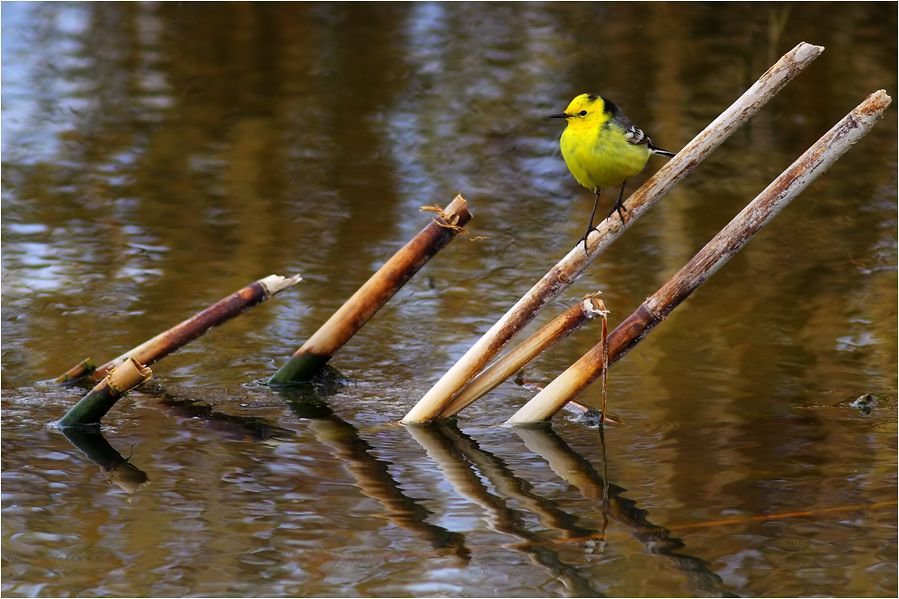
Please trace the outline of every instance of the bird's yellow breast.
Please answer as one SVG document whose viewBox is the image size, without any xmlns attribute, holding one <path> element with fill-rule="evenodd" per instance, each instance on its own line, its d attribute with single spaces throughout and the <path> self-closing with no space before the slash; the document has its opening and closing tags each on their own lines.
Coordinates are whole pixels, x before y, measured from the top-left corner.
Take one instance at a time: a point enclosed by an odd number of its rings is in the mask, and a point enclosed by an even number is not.
<svg viewBox="0 0 899 599">
<path fill-rule="evenodd" d="M 591 190 L 598 188 L 617 186 L 626 179 L 641 172 L 644 168 L 651 153 L 645 144 L 635 145 L 630 143 L 624 135 L 624 131 L 613 122 L 598 123 L 594 122 L 570 122 L 562 134 L 560 144 L 563 157 L 569 169 L 579 183 Z"/>
</svg>

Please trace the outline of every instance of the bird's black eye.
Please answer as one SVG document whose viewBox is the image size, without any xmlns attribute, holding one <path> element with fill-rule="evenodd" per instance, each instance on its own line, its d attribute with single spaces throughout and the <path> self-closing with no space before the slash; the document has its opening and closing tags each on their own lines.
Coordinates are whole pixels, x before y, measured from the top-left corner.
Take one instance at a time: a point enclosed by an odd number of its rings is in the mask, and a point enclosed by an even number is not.
<svg viewBox="0 0 899 599">
<path fill-rule="evenodd" d="M 582 116 L 582 117 L 587 115 L 587 111 L 585 110 L 583 110 L 579 112 L 579 115 Z"/>
</svg>

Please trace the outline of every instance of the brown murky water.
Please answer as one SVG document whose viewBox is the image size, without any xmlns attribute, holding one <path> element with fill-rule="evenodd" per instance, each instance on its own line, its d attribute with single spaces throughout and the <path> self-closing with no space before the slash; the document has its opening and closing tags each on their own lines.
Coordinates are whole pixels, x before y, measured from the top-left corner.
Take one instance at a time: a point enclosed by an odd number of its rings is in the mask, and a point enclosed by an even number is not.
<svg viewBox="0 0 899 599">
<path fill-rule="evenodd" d="M 2 4 L 3 209 L 2 590 L 7 596 L 218 595 L 524 596 L 591 595 L 894 595 L 897 582 L 896 110 L 610 373 L 610 413 L 619 422 L 600 434 L 571 415 L 558 415 L 549 430 L 513 430 L 500 424 L 533 393 L 509 381 L 447 425 L 414 431 L 395 424 L 452 362 L 580 237 L 592 200 L 568 175 L 557 149 L 558 123 L 541 119 L 584 90 L 608 94 L 664 148 L 680 148 L 781 54 L 801 40 L 826 45 L 825 54 L 606 253 L 534 326 L 587 292 L 602 288 L 614 325 L 649 295 L 794 158 L 873 89 L 897 93 L 896 4 L 365 4 Z M 277 393 L 260 384 L 370 273 L 427 221 L 418 206 L 447 202 L 459 191 L 470 200 L 481 242 L 456 241 L 428 264 L 332 362 L 342 377 L 326 386 Z M 87 356 L 106 360 L 256 278 L 297 272 L 306 281 L 156 365 L 156 384 L 116 405 L 99 435 L 69 436 L 48 427 L 79 395 L 43 382 Z M 547 382 L 596 342 L 598 326 L 580 331 L 527 370 L 527 378 Z"/>
</svg>

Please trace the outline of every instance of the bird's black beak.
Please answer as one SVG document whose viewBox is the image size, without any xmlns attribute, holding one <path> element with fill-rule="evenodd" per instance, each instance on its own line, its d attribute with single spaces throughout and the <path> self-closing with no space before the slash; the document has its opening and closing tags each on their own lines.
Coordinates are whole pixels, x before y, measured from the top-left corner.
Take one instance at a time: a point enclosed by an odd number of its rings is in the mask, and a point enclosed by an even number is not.
<svg viewBox="0 0 899 599">
<path fill-rule="evenodd" d="M 568 114 L 564 112 L 562 113 L 555 114 L 551 115 L 549 115 L 545 118 L 556 119 L 566 119 L 570 118 L 571 115 Z"/>
</svg>

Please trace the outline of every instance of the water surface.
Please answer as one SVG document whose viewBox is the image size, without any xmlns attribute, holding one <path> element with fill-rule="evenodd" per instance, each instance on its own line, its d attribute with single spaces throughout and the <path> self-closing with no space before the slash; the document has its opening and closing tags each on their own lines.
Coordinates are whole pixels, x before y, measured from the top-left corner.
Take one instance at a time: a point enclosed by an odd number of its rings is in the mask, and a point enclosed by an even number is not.
<svg viewBox="0 0 899 599">
<path fill-rule="evenodd" d="M 792 160 L 874 89 L 896 93 L 896 7 L 889 4 L 343 4 L 3 3 L 2 591 L 9 596 L 139 595 L 474 596 L 892 595 L 896 588 L 896 303 L 896 110 L 891 108 L 884 121 L 610 372 L 610 412 L 616 421 L 601 434 L 571 414 L 558 414 L 551 428 L 519 431 L 500 426 L 534 392 L 509 381 L 444 426 L 411 430 L 395 424 L 429 387 L 583 232 L 593 198 L 570 178 L 558 152 L 558 123 L 542 119 L 585 90 L 610 96 L 662 147 L 677 150 L 714 118 L 778 57 L 801 40 L 826 45 L 825 54 L 641 220 L 536 320 L 535 328 L 588 292 L 602 289 L 614 325 L 654 291 Z M 102 435 L 69 435 L 49 427 L 80 395 L 44 382 L 86 357 L 107 360 L 258 277 L 300 272 L 306 281 L 156 364 L 154 384 L 122 401 L 105 419 Z M 476 216 L 469 228 L 486 241 L 455 240 L 425 267 L 332 361 L 340 376 L 324 385 L 276 393 L 260 383 L 385 260 L 428 221 L 419 206 L 446 203 L 463 192 Z M 580 331 L 527 369 L 526 378 L 545 384 L 597 341 L 596 326 Z"/>
</svg>

